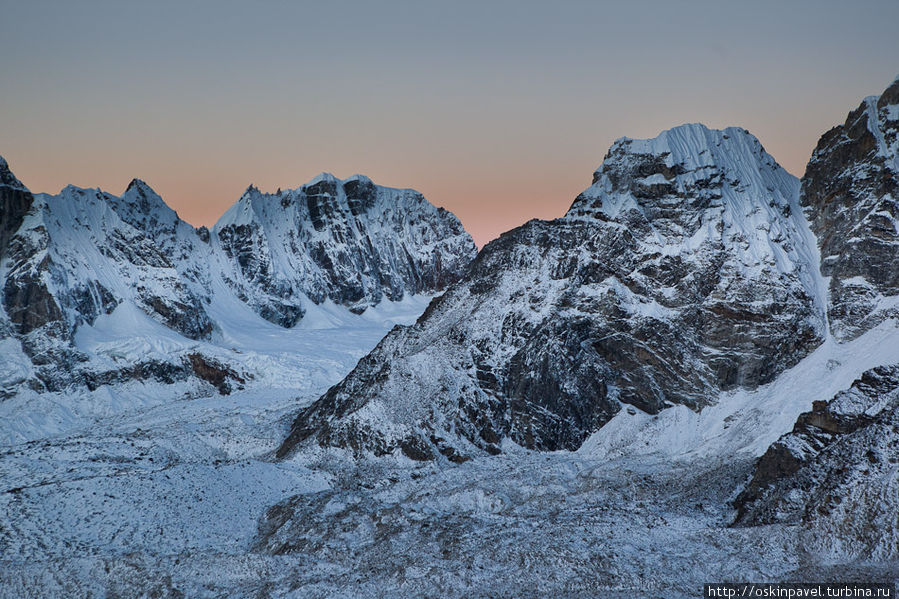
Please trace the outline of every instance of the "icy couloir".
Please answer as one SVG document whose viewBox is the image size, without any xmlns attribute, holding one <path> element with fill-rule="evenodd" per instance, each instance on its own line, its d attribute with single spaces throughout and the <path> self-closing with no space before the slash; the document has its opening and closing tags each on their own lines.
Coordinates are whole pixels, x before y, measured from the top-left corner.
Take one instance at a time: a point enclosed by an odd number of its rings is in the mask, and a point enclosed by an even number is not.
<svg viewBox="0 0 899 599">
<path fill-rule="evenodd" d="M 283 457 L 304 441 L 383 454 L 400 450 L 412 459 L 428 459 L 442 454 L 455 462 L 482 451 L 498 453 L 505 438 L 532 449 L 575 449 L 627 403 L 653 414 L 674 403 L 699 408 L 714 401 L 718 391 L 767 383 L 822 342 L 826 329 L 815 243 L 798 204 L 799 182 L 776 163 L 753 136 L 743 129 L 710 130 L 701 125 L 683 125 L 649 140 L 620 139 L 613 145 L 589 187 L 560 220 L 530 222 L 484 247 L 466 277 L 434 302 L 413 327 L 395 329 L 343 381 L 298 415 L 279 453 Z"/>
</svg>

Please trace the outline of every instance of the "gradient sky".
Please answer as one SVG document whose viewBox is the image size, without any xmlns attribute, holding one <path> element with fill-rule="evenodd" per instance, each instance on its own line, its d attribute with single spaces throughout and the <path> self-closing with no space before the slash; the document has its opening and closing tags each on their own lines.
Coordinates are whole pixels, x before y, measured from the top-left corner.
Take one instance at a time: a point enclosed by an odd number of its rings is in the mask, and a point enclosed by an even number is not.
<svg viewBox="0 0 899 599">
<path fill-rule="evenodd" d="M 362 172 L 381 185 L 412 187 L 458 215 L 479 244 L 529 219 L 559 217 L 586 186 L 614 138 L 656 136 L 660 130 L 686 122 L 747 127 L 790 172 L 800 176 L 818 138 L 868 95 L 880 93 L 899 72 L 899 1 L 655 2 L 337 2 L 57 2 L 0 0 L 0 151 L 18 177 L 34 191 L 55 193 L 68 183 L 121 193 L 132 177 L 144 178 L 189 223 L 211 225 L 251 182 L 266 191 L 299 186 L 323 170 L 343 178 Z"/>
</svg>

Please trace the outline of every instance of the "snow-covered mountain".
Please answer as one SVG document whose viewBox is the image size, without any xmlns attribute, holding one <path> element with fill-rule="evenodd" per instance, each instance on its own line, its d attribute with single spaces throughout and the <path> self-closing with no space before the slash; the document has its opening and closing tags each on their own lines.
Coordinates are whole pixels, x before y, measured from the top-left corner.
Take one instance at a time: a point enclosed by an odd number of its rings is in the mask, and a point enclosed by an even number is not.
<svg viewBox="0 0 899 599">
<path fill-rule="evenodd" d="M 298 189 L 268 195 L 251 186 L 212 229 L 212 246 L 226 255 L 230 264 L 225 280 L 232 289 L 266 319 L 283 326 L 292 326 L 303 316 L 303 301 L 319 304 L 327 299 L 360 312 L 386 298 L 396 302 L 406 295 L 438 292 L 461 276 L 476 252 L 473 242 L 454 215 L 427 202 L 422 195 L 410 189 L 392 189 L 374 185 L 367 177 L 357 175 L 343 181 L 324 173 Z"/>
<path fill-rule="evenodd" d="M 452 213 L 433 207 L 417 192 L 379 187 L 360 175 L 343 183 L 327 175 L 302 188 L 272 196 L 250 189 L 210 232 L 187 225 L 146 183 L 134 179 L 120 198 L 98 190 L 67 187 L 58 195 L 31 195 L 2 161 L 0 195 L 5 213 L 0 237 L 2 243 L 3 311 L 0 331 L 19 367 L 5 370 L 1 385 L 7 397 L 23 386 L 54 392 L 73 384 L 93 388 L 107 383 L 148 379 L 166 382 L 192 376 L 207 380 L 242 379 L 239 364 L 229 367 L 194 352 L 157 356 L 146 354 L 98 356 L 77 341 L 79 329 L 92 326 L 98 317 L 134 308 L 186 339 L 198 342 L 222 342 L 222 327 L 210 312 L 224 313 L 233 302 L 245 303 L 262 317 L 286 328 L 298 324 L 305 311 L 329 301 L 358 313 L 386 298 L 397 302 L 407 295 L 434 294 L 461 276 L 477 248 Z"/>
<path fill-rule="evenodd" d="M 576 449 L 627 403 L 651 414 L 678 403 L 697 409 L 715 402 L 719 391 L 768 383 L 819 345 L 827 334 L 815 243 L 798 203 L 799 182 L 776 163 L 745 129 L 710 130 L 701 125 L 683 125 L 650 140 L 621 139 L 615 143 L 594 176 L 594 184 L 577 198 L 565 217 L 551 222 L 532 221 L 483 248 L 467 277 L 434 302 L 414 327 L 395 330 L 342 382 L 298 416 L 280 456 L 312 436 L 320 444 L 388 454 L 398 448 L 416 460 L 444 455 L 456 461 L 483 451 L 499 453 L 505 438 L 530 449 Z"/>
<path fill-rule="evenodd" d="M 79 326 L 92 324 L 98 316 L 111 313 L 122 304 L 131 304 L 185 337 L 196 340 L 209 338 L 214 326 L 207 313 L 202 298 L 184 282 L 166 253 L 145 233 L 122 220 L 114 209 L 111 197 L 97 190 L 81 189 L 69 186 L 56 196 L 37 195 L 17 232 L 12 237 L 1 266 L 4 282 L 3 309 L 13 335 L 36 369 L 25 382 L 32 387 L 54 391 L 73 383 L 85 381 L 82 367 L 90 368 L 90 357 L 80 350 L 74 341 Z M 22 381 L 3 381 L 7 389 Z M 134 368 L 132 363 L 122 368 Z"/>
</svg>

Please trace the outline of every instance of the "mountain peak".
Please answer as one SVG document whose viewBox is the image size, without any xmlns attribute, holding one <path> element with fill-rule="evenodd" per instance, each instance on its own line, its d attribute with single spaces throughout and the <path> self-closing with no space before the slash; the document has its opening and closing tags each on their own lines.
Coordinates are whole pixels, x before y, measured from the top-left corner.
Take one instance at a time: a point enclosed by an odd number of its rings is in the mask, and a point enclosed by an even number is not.
<svg viewBox="0 0 899 599">
<path fill-rule="evenodd" d="M 710 164 L 715 155 L 708 152 L 712 148 L 723 146 L 727 148 L 745 146 L 755 153 L 761 150 L 761 144 L 748 130 L 737 127 L 729 127 L 723 130 L 711 129 L 701 123 L 689 123 L 662 131 L 657 137 L 644 139 L 618 138 L 608 153 L 613 156 L 617 154 L 651 154 L 668 157 L 668 164 L 690 162 L 701 164 Z"/>
<path fill-rule="evenodd" d="M 148 213 L 156 211 L 169 212 L 174 213 L 174 211 L 169 207 L 158 193 L 143 180 L 135 178 L 131 181 L 122 195 L 121 200 L 128 204 L 133 205 L 142 212 Z"/>
<path fill-rule="evenodd" d="M 820 242 L 822 274 L 829 278 L 831 330 L 839 338 L 853 338 L 882 321 L 899 315 L 899 283 L 895 266 L 899 260 L 899 222 L 896 199 L 899 195 L 899 77 L 878 96 L 869 96 L 854 110 L 849 113 L 844 122 L 822 135 L 807 166 L 801 189 L 801 203 Z"/>
<path fill-rule="evenodd" d="M 745 128 L 713 130 L 699 123 L 667 129 L 651 140 L 623 138 L 615 142 L 594 177 L 594 184 L 577 198 L 566 216 L 549 222 L 533 220 L 484 247 L 462 280 L 437 299 L 413 327 L 395 330 L 341 382 L 299 414 L 278 455 L 283 456 L 313 437 L 318 444 L 383 454 L 399 451 L 413 459 L 463 460 L 479 451 L 501 453 L 503 438 L 530 449 L 574 450 L 627 404 L 651 414 L 677 403 L 696 409 L 712 403 L 720 391 L 766 384 L 820 343 L 826 333 L 814 244 L 797 205 L 798 181 L 777 164 Z"/>
<path fill-rule="evenodd" d="M 361 174 L 354 174 L 342 182 L 347 183 L 355 181 L 366 184 L 373 184 L 373 182 L 368 176 Z"/>
<path fill-rule="evenodd" d="M 27 189 L 21 181 L 17 179 L 10 169 L 5 159 L 0 155 L 0 186 L 4 186 L 20 190 L 27 191 Z"/>
<path fill-rule="evenodd" d="M 899 104 L 899 75 L 897 75 L 896 79 L 888 86 L 880 96 L 875 98 L 877 107 L 881 109 L 894 105 Z"/>
<path fill-rule="evenodd" d="M 138 178 L 133 178 L 125 189 L 126 194 L 128 191 L 135 190 L 141 193 L 145 193 L 149 191 L 155 195 L 158 195 L 147 183 L 142 180 Z"/>
<path fill-rule="evenodd" d="M 260 193 L 252 187 L 217 222 L 212 232 L 246 281 L 265 281 L 265 288 L 279 291 L 269 294 L 259 294 L 250 300 L 255 308 L 269 320 L 283 326 L 293 326 L 302 316 L 304 308 L 298 299 L 285 300 L 283 289 L 301 293 L 315 305 L 329 300 L 360 312 L 386 298 L 396 301 L 408 294 L 430 293 L 442 289 L 459 278 L 476 252 L 476 247 L 456 217 L 433 206 L 420 193 L 377 186 L 367 177 L 358 174 L 344 181 L 325 171 L 298 188 L 274 194 Z M 297 254 L 299 247 L 309 249 Z"/>
<path fill-rule="evenodd" d="M 25 186 L 12 173 L 5 159 L 0 155 L 0 213 L 2 217 L 0 221 L 0 260 L 5 256 L 9 241 L 21 224 L 27 211 L 31 208 L 33 201 L 33 196 Z"/>
<path fill-rule="evenodd" d="M 325 182 L 330 183 L 342 183 L 342 181 L 334 175 L 328 172 L 321 172 L 303 186 L 306 187 L 310 187 L 319 183 Z"/>
<path fill-rule="evenodd" d="M 241 195 L 238 200 L 238 204 L 246 201 L 251 199 L 255 196 L 261 195 L 261 193 L 258 187 L 251 183 L 247 187 Z M 229 213 L 227 210 L 225 214 Z M 224 218 L 224 214 L 222 218 Z"/>
<path fill-rule="evenodd" d="M 79 196 L 83 196 L 89 193 L 93 193 L 96 194 L 101 192 L 98 188 L 85 188 L 72 184 L 68 184 L 57 194 L 64 197 Z"/>
<path fill-rule="evenodd" d="M 768 205 L 775 197 L 778 204 L 784 204 L 796 194 L 797 180 L 783 169 L 764 149 L 758 139 L 743 128 L 710 129 L 703 124 L 685 124 L 662 132 L 654 138 L 642 139 L 621 138 L 613 144 L 599 168 L 594 172 L 593 185 L 577 198 L 566 216 L 573 217 L 595 217 L 600 211 L 608 217 L 614 217 L 624 210 L 635 209 L 644 211 L 662 206 L 669 210 L 693 205 L 698 209 L 730 203 Z"/>
</svg>

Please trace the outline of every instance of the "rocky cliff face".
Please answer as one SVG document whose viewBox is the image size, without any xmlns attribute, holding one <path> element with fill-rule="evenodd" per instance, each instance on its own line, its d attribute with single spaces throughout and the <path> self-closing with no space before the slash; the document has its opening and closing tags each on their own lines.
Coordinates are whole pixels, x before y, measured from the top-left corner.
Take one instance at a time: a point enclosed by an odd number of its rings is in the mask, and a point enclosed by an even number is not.
<svg viewBox="0 0 899 599">
<path fill-rule="evenodd" d="M 28 384 L 39 390 L 59 390 L 73 383 L 94 387 L 133 378 L 175 380 L 194 375 L 208 380 L 210 359 L 184 355 L 165 365 L 157 360 L 117 363 L 113 372 L 92 362 L 92 357 L 78 348 L 76 330 L 128 303 L 163 325 L 192 340 L 213 340 L 218 329 L 209 307 L 216 301 L 243 301 L 262 316 L 282 326 L 293 326 L 303 314 L 303 303 L 331 300 L 358 312 L 384 298 L 399 299 L 406 293 L 434 293 L 460 277 L 477 249 L 454 215 L 432 206 L 416 191 L 380 188 L 361 176 L 341 183 L 331 178 L 274 197 L 250 191 L 222 218 L 213 235 L 184 223 L 146 183 L 134 179 L 121 197 L 96 190 L 67 187 L 58 195 L 33 197 L 0 160 L 0 196 L 4 217 L 0 227 L 0 269 L 3 279 L 0 337 L 16 339 L 35 370 Z M 220 372 L 235 372 L 234 368 L 218 363 Z M 216 377 L 217 389 L 226 388 Z"/>
<path fill-rule="evenodd" d="M 825 550 L 837 548 L 840 553 L 869 558 L 894 559 L 899 555 L 896 516 L 899 511 L 899 483 L 896 478 L 899 450 L 899 365 L 877 367 L 865 373 L 847 389 L 830 400 L 817 401 L 811 410 L 798 418 L 792 431 L 775 442 L 759 460 L 751 480 L 735 502 L 739 512 L 735 524 L 743 526 L 779 523 L 802 524 L 817 546 Z"/>
<path fill-rule="evenodd" d="M 0 156 L 0 214 L 4 215 L 0 224 L 0 261 L 4 257 L 10 240 L 21 225 L 25 215 L 31 207 L 33 200 L 33 196 L 25 186 L 13 175 L 4 159 Z"/>
<path fill-rule="evenodd" d="M 384 299 L 399 300 L 407 293 L 434 293 L 460 278 L 477 251 L 473 242 L 454 215 L 427 202 L 422 195 L 412 190 L 393 189 L 374 185 L 370 179 L 358 175 L 343 181 L 325 173 L 299 189 L 265 195 L 252 186 L 212 229 L 212 245 L 222 250 L 231 263 L 227 283 L 264 318 L 283 326 L 292 326 L 303 316 L 303 300 L 319 303 L 328 300 L 360 312 Z"/>
<path fill-rule="evenodd" d="M 814 243 L 797 204 L 798 181 L 783 170 L 745 129 L 712 131 L 698 124 L 668 130 L 653 140 L 618 140 L 595 175 L 593 185 L 577 198 L 565 218 L 550 222 L 531 221 L 482 249 L 467 277 L 436 300 L 413 327 L 394 330 L 349 376 L 296 418 L 290 435 L 278 451 L 283 456 L 305 441 L 384 454 L 398 449 L 416 460 L 444 456 L 457 461 L 480 451 L 499 452 L 504 438 L 533 449 L 575 449 L 626 403 L 653 413 L 677 402 L 697 409 L 714 401 L 718 391 L 739 386 L 751 387 L 770 381 L 813 349 L 826 334 Z"/>
<path fill-rule="evenodd" d="M 899 173 L 899 78 L 879 96 L 868 97 L 847 118 L 845 123 L 832 129 L 822 136 L 809 163 L 802 182 L 801 201 L 818 239 L 822 258 L 821 271 L 830 278 L 830 321 L 834 334 L 840 338 L 852 338 L 887 318 L 899 314 Z"/>
</svg>

